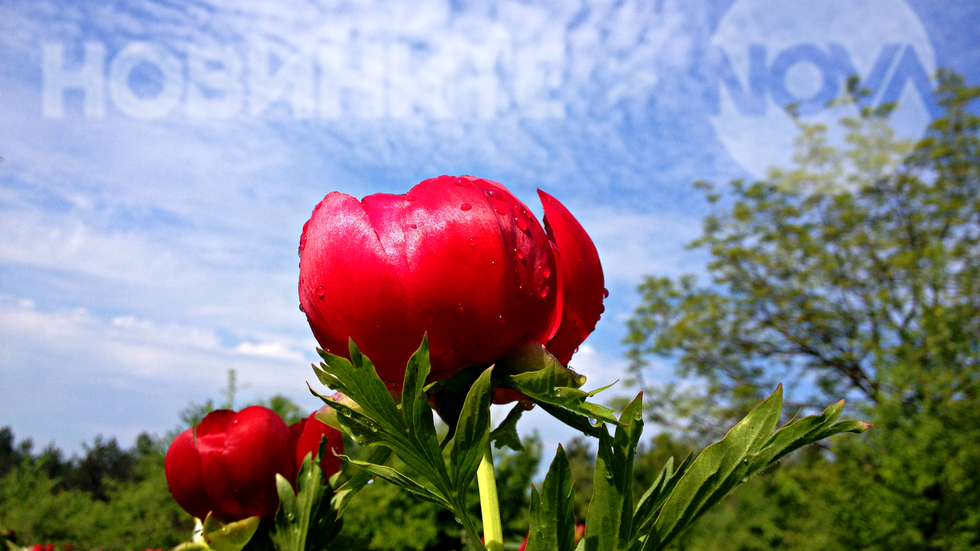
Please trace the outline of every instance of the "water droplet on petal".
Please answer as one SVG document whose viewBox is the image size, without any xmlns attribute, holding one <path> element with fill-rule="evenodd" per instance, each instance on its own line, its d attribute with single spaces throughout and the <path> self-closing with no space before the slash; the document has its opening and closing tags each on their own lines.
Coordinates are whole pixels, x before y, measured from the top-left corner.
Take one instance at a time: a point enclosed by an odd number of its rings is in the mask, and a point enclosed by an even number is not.
<svg viewBox="0 0 980 551">
<path fill-rule="evenodd" d="M 415 201 L 416 199 L 417 198 L 413 195 L 406 195 L 405 198 L 406 201 Z"/>
<path fill-rule="evenodd" d="M 540 271 L 542 276 L 542 277 L 547 278 L 546 279 L 550 277 L 551 273 L 550 268 L 547 266 L 543 266 Z"/>
<path fill-rule="evenodd" d="M 462 203 L 460 207 L 461 210 L 463 211 L 467 211 L 471 210 L 472 207 L 471 204 L 467 203 Z"/>
<path fill-rule="evenodd" d="M 605 312 L 605 307 L 604 305 L 600 305 L 600 311 L 599 309 L 600 314 Z"/>
<path fill-rule="evenodd" d="M 432 312 L 428 310 L 424 310 L 423 312 L 423 316 L 425 320 L 425 321 L 430 323 L 434 321 L 435 320 L 435 316 Z"/>
<path fill-rule="evenodd" d="M 449 348 L 444 350 L 440 353 L 440 358 L 441 358 L 446 361 L 448 361 L 454 354 L 455 353 L 453 349 Z"/>
<path fill-rule="evenodd" d="M 525 219 L 519 216 L 518 216 L 514 218 L 516 224 L 522 232 L 523 231 L 527 231 L 528 229 L 528 225 Z"/>
<path fill-rule="evenodd" d="M 417 229 L 417 224 L 413 224 L 415 223 L 411 224 L 410 223 L 410 228 L 413 229 Z"/>
<path fill-rule="evenodd" d="M 538 289 L 538 294 L 543 298 L 547 296 L 549 292 L 549 287 L 546 283 L 542 282 Z"/>
<path fill-rule="evenodd" d="M 305 310 L 301 302 L 299 305 L 299 309 L 300 311 L 305 313 Z"/>
<path fill-rule="evenodd" d="M 524 260 L 525 256 L 525 254 L 519 249 L 515 249 L 515 255 L 518 260 Z"/>
<path fill-rule="evenodd" d="M 462 312 L 464 309 L 463 305 L 460 303 L 458 303 L 458 311 Z"/>
<path fill-rule="evenodd" d="M 608 289 L 604 288 L 603 291 L 603 298 L 607 298 L 609 297 L 609 293 Z"/>
<path fill-rule="evenodd" d="M 318 298 L 322 299 L 325 297 L 326 291 L 324 287 L 322 286 L 318 286 L 315 290 L 315 292 Z"/>
<path fill-rule="evenodd" d="M 498 316 L 498 321 L 501 323 L 505 323 L 505 318 L 503 315 L 499 315 L 501 316 Z"/>
<path fill-rule="evenodd" d="M 476 238 L 474 237 L 470 237 L 467 242 L 470 247 L 476 247 L 477 243 L 476 242 Z"/>
<path fill-rule="evenodd" d="M 500 207 L 495 207 L 494 209 L 497 214 L 502 215 L 507 215 L 507 214 L 506 210 Z"/>
<path fill-rule="evenodd" d="M 458 177 L 454 182 L 455 185 L 461 187 L 470 187 L 472 184 L 469 179 L 462 177 Z"/>
<path fill-rule="evenodd" d="M 505 201 L 506 199 L 504 195 L 500 190 L 493 188 L 486 190 L 486 194 L 490 197 L 496 200 L 501 201 Z"/>
</svg>

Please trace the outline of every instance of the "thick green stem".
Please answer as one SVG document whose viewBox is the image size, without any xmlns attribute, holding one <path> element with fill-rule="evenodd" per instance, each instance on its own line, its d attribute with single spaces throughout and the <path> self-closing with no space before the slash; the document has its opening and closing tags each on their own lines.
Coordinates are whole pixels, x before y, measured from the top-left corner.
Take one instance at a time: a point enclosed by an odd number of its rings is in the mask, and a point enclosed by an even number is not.
<svg viewBox="0 0 980 551">
<path fill-rule="evenodd" d="M 499 507 L 490 442 L 488 442 L 480 465 L 477 472 L 477 476 L 480 498 L 483 523 L 485 544 L 487 551 L 503 551 L 503 538 L 500 511 Z"/>
</svg>

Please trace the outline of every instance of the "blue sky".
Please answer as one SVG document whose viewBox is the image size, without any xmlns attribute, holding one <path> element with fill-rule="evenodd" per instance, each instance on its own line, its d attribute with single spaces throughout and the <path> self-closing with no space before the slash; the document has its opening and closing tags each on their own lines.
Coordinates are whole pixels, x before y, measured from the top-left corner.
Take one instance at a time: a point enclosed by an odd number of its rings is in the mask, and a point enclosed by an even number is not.
<svg viewBox="0 0 980 551">
<path fill-rule="evenodd" d="M 771 164 L 784 163 L 794 131 L 779 106 L 787 100 L 801 101 L 810 120 L 834 120 L 822 103 L 839 92 L 844 77 L 854 71 L 876 86 L 876 101 L 897 99 L 904 105 L 895 122 L 906 136 L 919 136 L 930 115 L 929 76 L 938 67 L 953 67 L 978 82 L 980 7 L 971 0 L 752 0 L 517 2 L 322 0 L 277 4 L 255 1 L 88 1 L 8 0 L 0 5 L 0 257 L 0 425 L 12 425 L 17 436 L 75 451 L 101 433 L 129 444 L 140 431 L 167 432 L 187 403 L 217 397 L 231 368 L 245 385 L 239 401 L 284 393 L 312 410 L 319 404 L 305 391 L 316 344 L 296 304 L 297 241 L 314 204 L 333 189 L 359 196 L 376 192 L 402 193 L 422 179 L 442 174 L 470 174 L 502 182 L 539 214 L 535 188 L 545 189 L 569 206 L 597 242 L 611 294 L 603 320 L 572 363 L 597 387 L 623 377 L 625 321 L 638 302 L 635 288 L 645 274 L 701 273 L 705 258 L 683 246 L 698 235 L 705 206 L 691 182 L 761 176 Z M 540 430 L 551 445 L 572 435 L 535 411 L 523 431 Z M 669 380 L 671 366 L 657 364 L 653 379 Z"/>
</svg>

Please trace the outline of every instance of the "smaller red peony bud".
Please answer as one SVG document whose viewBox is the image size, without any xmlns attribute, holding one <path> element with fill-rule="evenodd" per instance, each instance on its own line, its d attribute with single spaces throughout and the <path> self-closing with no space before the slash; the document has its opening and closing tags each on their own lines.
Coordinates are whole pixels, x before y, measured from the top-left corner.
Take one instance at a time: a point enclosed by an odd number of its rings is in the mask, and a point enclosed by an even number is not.
<svg viewBox="0 0 980 551">
<path fill-rule="evenodd" d="M 316 418 L 319 412 L 313 413 L 307 418 L 290 426 L 290 446 L 291 454 L 294 459 L 294 469 L 292 478 L 295 487 L 295 481 L 306 455 L 312 453 L 312 459 L 317 458 L 322 436 L 327 438 L 326 449 L 326 456 L 321 459 L 321 467 L 323 471 L 325 481 L 332 475 L 340 470 L 342 461 L 338 455 L 345 453 L 341 432 Z"/>
<path fill-rule="evenodd" d="M 223 521 L 232 521 L 254 516 L 266 517 L 275 513 L 279 501 L 274 477 L 278 473 L 288 476 L 292 474 L 292 457 L 284 452 L 288 449 L 290 431 L 283 420 L 272 410 L 259 406 L 251 406 L 237 413 L 230 410 L 217 410 L 208 414 L 197 427 L 185 431 L 176 438 L 168 450 L 165 462 L 165 471 L 171 492 L 178 504 L 193 516 L 203 519 L 210 512 Z"/>
</svg>

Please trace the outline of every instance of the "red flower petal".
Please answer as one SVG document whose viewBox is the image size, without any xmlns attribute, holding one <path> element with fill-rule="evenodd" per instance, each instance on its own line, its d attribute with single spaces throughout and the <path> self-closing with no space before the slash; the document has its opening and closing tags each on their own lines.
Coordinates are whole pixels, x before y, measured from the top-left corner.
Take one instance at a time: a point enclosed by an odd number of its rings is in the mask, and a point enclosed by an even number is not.
<svg viewBox="0 0 980 551">
<path fill-rule="evenodd" d="M 317 340 L 329 351 L 346 356 L 346 338 L 352 338 L 377 367 L 379 375 L 394 389 L 400 389 L 406 362 L 428 330 L 432 357 L 432 380 L 447 376 L 464 366 L 490 363 L 523 340 L 547 340 L 558 327 L 559 270 L 547 234 L 528 209 L 501 185 L 477 178 L 444 176 L 419 183 L 405 195 L 376 194 L 359 201 L 342 193 L 329 194 L 315 211 L 305 230 L 301 252 L 300 300 Z"/>
<path fill-rule="evenodd" d="M 207 415 L 195 430 L 195 440 L 201 461 L 207 495 L 212 505 L 212 513 L 224 520 L 238 520 L 249 516 L 238 500 L 226 474 L 222 454 L 224 449 L 227 426 L 235 415 L 233 410 L 215 410 Z"/>
<path fill-rule="evenodd" d="M 204 477 L 199 453 L 194 441 L 194 431 L 190 427 L 175 438 L 168 449 L 165 461 L 165 473 L 170 490 L 174 498 L 183 509 L 195 517 L 203 519 L 213 508 L 205 490 Z"/>
<path fill-rule="evenodd" d="M 373 361 L 381 378 L 393 386 L 400 387 L 407 359 L 419 347 L 424 329 L 421 313 L 410 302 L 368 216 L 360 201 L 346 194 L 330 193 L 318 206 L 308 224 L 305 247 L 301 253 L 300 282 L 299 290 L 300 300 L 317 340 L 324 349 L 338 355 L 348 357 L 348 339 L 353 339 L 364 354 Z"/>
<path fill-rule="evenodd" d="M 420 182 L 405 197 L 380 195 L 366 197 L 364 203 L 406 290 L 422 314 L 422 319 L 429 334 L 434 372 L 491 362 L 523 339 L 533 339 L 542 334 L 556 297 L 548 290 L 556 286 L 553 256 L 544 231 L 522 203 L 499 184 L 478 178 L 445 176 Z M 400 210 L 391 207 L 397 200 Z"/>
<path fill-rule="evenodd" d="M 240 411 L 228 424 L 221 459 L 224 465 L 224 470 L 234 495 L 241 504 L 247 516 L 265 517 L 274 514 L 278 506 L 279 500 L 275 482 L 277 473 L 289 476 L 292 471 L 292 458 L 285 455 L 289 442 L 289 430 L 282 418 L 271 410 L 261 406 L 251 406 Z"/>
<path fill-rule="evenodd" d="M 298 473 L 307 454 L 312 453 L 312 457 L 316 460 L 322 435 L 327 437 L 326 455 L 321 462 L 325 480 L 340 470 L 342 460 L 335 454 L 344 454 L 343 440 L 340 432 L 316 419 L 314 413 L 309 417 L 290 426 L 290 449 L 296 475 Z M 291 479 L 295 481 L 295 476 Z"/>
<path fill-rule="evenodd" d="M 559 261 L 561 266 L 563 307 L 560 326 L 554 337 L 547 342 L 547 347 L 563 365 L 567 365 L 576 349 L 594 329 L 603 311 L 603 292 L 604 278 L 597 251 L 590 237 L 566 207 L 549 194 L 539 190 L 545 213 L 545 225 L 559 251 Z"/>
</svg>

